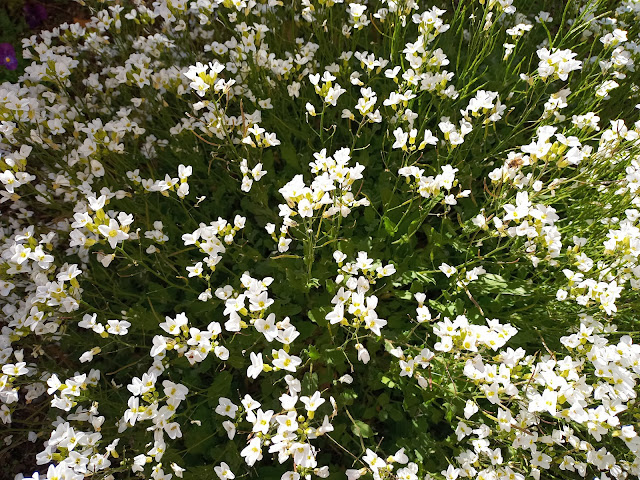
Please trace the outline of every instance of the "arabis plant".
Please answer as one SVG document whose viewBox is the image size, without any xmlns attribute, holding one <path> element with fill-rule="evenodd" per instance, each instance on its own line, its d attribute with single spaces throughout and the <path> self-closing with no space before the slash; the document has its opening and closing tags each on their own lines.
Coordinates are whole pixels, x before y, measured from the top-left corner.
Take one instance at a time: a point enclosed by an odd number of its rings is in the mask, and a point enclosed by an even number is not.
<svg viewBox="0 0 640 480">
<path fill-rule="evenodd" d="M 0 83 L 0 419 L 3 425 L 2 473 L 18 479 L 243 478 L 295 480 L 319 478 L 535 480 L 569 478 L 628 479 L 640 477 L 640 432 L 638 428 L 640 240 L 639 2 L 486 0 L 417 2 L 389 0 L 181 0 L 135 1 L 85 0 L 93 15 L 87 24 L 66 24 L 22 40 L 24 64 L 17 83 Z"/>
</svg>

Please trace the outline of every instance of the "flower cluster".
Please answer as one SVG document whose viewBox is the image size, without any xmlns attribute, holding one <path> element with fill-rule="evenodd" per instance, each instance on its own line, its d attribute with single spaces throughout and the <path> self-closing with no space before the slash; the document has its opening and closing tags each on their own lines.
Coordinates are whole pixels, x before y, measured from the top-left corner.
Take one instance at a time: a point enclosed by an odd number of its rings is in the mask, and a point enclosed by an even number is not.
<svg viewBox="0 0 640 480">
<path fill-rule="evenodd" d="M 141 477 L 157 480 L 215 475 L 222 480 L 244 477 L 289 480 L 335 477 L 416 480 L 586 478 L 625 480 L 640 476 L 637 393 L 640 368 L 636 313 L 640 299 L 640 101 L 638 82 L 640 2 L 567 2 L 546 12 L 523 0 L 456 2 L 305 0 L 168 0 L 120 2 L 85 0 L 93 13 L 87 23 L 68 23 L 22 40 L 21 70 L 0 85 L 0 414 L 7 473 L 18 480 Z M 0 43 L 0 64 L 14 69 L 19 54 Z"/>
<path fill-rule="evenodd" d="M 178 178 L 168 176 L 167 174 L 163 180 L 144 179 L 140 177 L 140 173 L 138 169 L 127 172 L 127 177 L 133 182 L 134 186 L 141 185 L 145 192 L 160 192 L 163 196 L 168 196 L 170 191 L 175 191 L 179 198 L 185 198 L 189 193 L 188 177 L 192 175 L 192 167 L 181 164 L 178 167 Z"/>
<path fill-rule="evenodd" d="M 478 464 L 486 464 L 483 474 L 498 473 L 507 468 L 501 448 L 491 448 L 491 442 L 505 436 L 512 447 L 527 456 L 534 476 L 538 477 L 542 471 L 551 468 L 552 462 L 560 463 L 559 469 L 585 475 L 588 467 L 592 466 L 601 471 L 616 469 L 638 475 L 638 450 L 637 433 L 632 425 L 625 424 L 620 418 L 628 408 L 626 404 L 637 396 L 632 387 L 636 384 L 638 348 L 627 335 L 622 337 L 617 345 L 609 345 L 604 335 L 605 326 L 589 317 L 582 317 L 579 332 L 561 338 L 561 342 L 570 350 L 563 358 L 546 355 L 539 359 L 525 355 L 524 350 L 501 350 L 494 363 L 484 361 L 478 356 L 468 360 L 463 372 L 478 385 L 497 410 L 495 414 L 480 408 L 470 399 L 464 409 L 465 421 L 459 422 L 456 432 L 459 440 L 466 439 L 474 448 L 463 451 L 457 458 L 460 467 L 455 469 L 460 477 L 478 476 Z M 591 442 L 601 440 L 604 435 L 613 433 L 616 442 L 626 445 L 634 461 L 617 461 L 607 447 L 596 448 Z M 498 429 L 493 433 L 486 425 L 479 424 L 480 428 L 473 429 L 467 420 L 482 414 L 495 423 Z M 554 445 L 569 447 L 563 457 L 555 457 Z M 507 401 L 516 402 L 519 410 L 515 416 L 506 406 Z M 546 425 L 540 432 L 544 415 Z M 588 377 L 592 370 L 596 377 Z"/>
<path fill-rule="evenodd" d="M 127 428 L 131 428 L 138 422 L 149 421 L 153 424 L 146 429 L 154 433 L 154 441 L 146 447 L 152 446 L 149 450 L 134 457 L 131 469 L 134 472 L 143 472 L 145 465 L 155 460 L 156 464 L 152 469 L 151 477 L 155 479 L 164 477 L 161 461 L 166 450 L 165 435 L 171 439 L 182 438 L 182 432 L 179 424 L 175 419 L 176 411 L 182 401 L 186 399 L 189 389 L 181 384 L 166 380 L 162 381 L 162 391 L 158 385 L 158 377 L 164 370 L 161 363 L 154 363 L 147 373 L 143 374 L 140 378 L 134 377 L 127 388 L 131 394 L 127 402 L 128 408 L 119 422 L 119 432 L 124 432 Z M 180 467 L 172 463 L 173 471 L 180 471 Z"/>
<path fill-rule="evenodd" d="M 442 201 L 448 205 L 457 205 L 457 198 L 463 198 L 469 196 L 470 190 L 462 190 L 455 195 L 450 191 L 457 185 L 456 176 L 458 169 L 454 168 L 450 165 L 445 165 L 441 168 L 442 172 L 435 176 L 423 176 L 425 170 L 414 165 L 400 168 L 397 173 L 406 178 L 407 182 L 424 198 L 434 198 L 439 199 L 441 194 L 445 192 Z"/>
<path fill-rule="evenodd" d="M 358 340 L 359 329 L 369 330 L 377 336 L 381 336 L 381 329 L 387 324 L 387 320 L 379 318 L 375 310 L 378 304 L 378 297 L 371 291 L 372 285 L 375 285 L 377 280 L 386 277 L 392 276 L 396 271 L 395 267 L 391 264 L 384 266 L 380 265 L 375 267 L 373 259 L 368 258 L 366 252 L 361 251 L 353 262 L 344 263 L 347 257 L 342 251 L 335 251 L 333 257 L 339 268 L 339 274 L 335 279 L 335 284 L 339 287 L 331 302 L 335 307 L 324 318 L 331 324 L 339 324 L 350 329 L 356 342 L 355 347 L 358 353 L 358 359 L 364 363 L 368 363 L 370 356 L 367 350 Z"/>
<path fill-rule="evenodd" d="M 297 478 L 314 475 L 320 478 L 327 478 L 330 472 L 327 466 L 319 467 L 317 459 L 318 449 L 310 442 L 334 430 L 329 415 L 324 415 L 322 422 L 315 418 L 316 411 L 327 402 L 318 390 L 310 395 L 301 395 L 301 383 L 290 375 L 284 377 L 289 389 L 279 397 L 279 411 L 263 410 L 260 403 L 247 394 L 242 400 L 241 407 L 233 403 L 227 398 L 221 397 L 215 412 L 231 419 L 224 422 L 229 437 L 233 438 L 239 426 L 246 423 L 251 424 L 249 440 L 241 455 L 248 466 L 252 466 L 267 453 L 277 455 L 278 463 L 283 464 L 290 459 L 293 461 L 293 470 L 284 473 L 282 478 Z M 333 408 L 331 419 L 337 414 L 335 399 L 329 397 Z M 223 465 L 223 469 L 227 470 L 229 466 Z M 220 478 L 233 478 L 227 475 Z"/>
<path fill-rule="evenodd" d="M 194 245 L 199 249 L 200 252 L 208 256 L 203 260 L 209 271 L 214 272 L 217 264 L 221 261 L 223 255 L 226 251 L 225 245 L 231 245 L 237 233 L 245 226 L 246 218 L 237 214 L 232 224 L 221 218 L 216 221 L 210 222 L 210 225 L 201 224 L 199 228 L 190 233 L 181 235 L 185 246 Z M 186 267 L 189 277 L 202 277 L 203 275 L 208 279 L 210 274 L 204 274 L 203 262 L 199 261 L 193 266 Z M 211 289 L 209 288 L 200 295 L 200 300 L 205 301 L 212 298 Z"/>
<path fill-rule="evenodd" d="M 338 214 L 342 217 L 347 217 L 353 208 L 369 205 L 367 198 L 357 199 L 351 190 L 356 181 L 362 179 L 365 167 L 357 162 L 354 166 L 348 166 L 351 159 L 349 148 L 343 148 L 335 152 L 333 156 L 326 156 L 326 149 L 314 154 L 315 161 L 309 163 L 311 171 L 315 176 L 310 187 L 306 186 L 302 175 L 297 175 L 278 191 L 288 203 L 279 205 L 279 214 L 283 219 L 283 223 L 278 241 L 278 250 L 286 253 L 292 240 L 285 237 L 289 232 L 289 228 L 298 226 L 298 222 L 293 217 L 298 216 L 305 225 L 316 218 L 316 212 L 320 211 L 318 217 L 322 219 L 334 217 Z M 268 224 L 265 229 L 275 238 L 275 224 Z"/>
<path fill-rule="evenodd" d="M 582 69 L 582 62 L 574 59 L 578 55 L 568 49 L 563 50 L 559 49 L 552 49 L 551 51 L 546 48 L 542 48 L 536 52 L 539 58 L 538 73 L 541 78 L 545 80 L 551 77 L 551 80 L 558 79 L 566 81 L 570 72 Z"/>
<path fill-rule="evenodd" d="M 180 356 L 184 355 L 191 365 L 204 361 L 210 352 L 214 353 L 216 357 L 223 361 L 229 359 L 229 350 L 219 343 L 219 336 L 222 330 L 219 322 L 211 322 L 204 331 L 194 327 L 189 327 L 188 319 L 184 313 L 180 313 L 174 318 L 166 316 L 166 321 L 158 325 L 173 337 L 167 337 L 157 334 L 153 339 L 153 346 L 149 353 L 153 358 L 163 358 L 167 351 L 173 350 Z"/>
</svg>

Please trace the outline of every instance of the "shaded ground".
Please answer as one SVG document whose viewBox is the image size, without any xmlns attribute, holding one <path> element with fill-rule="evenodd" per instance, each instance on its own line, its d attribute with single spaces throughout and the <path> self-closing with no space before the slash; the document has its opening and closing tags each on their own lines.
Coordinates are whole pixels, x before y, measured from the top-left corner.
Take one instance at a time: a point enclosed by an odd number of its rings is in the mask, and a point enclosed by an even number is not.
<svg viewBox="0 0 640 480">
<path fill-rule="evenodd" d="M 0 83 L 7 81 L 16 82 L 25 67 L 30 62 L 22 60 L 21 51 L 21 39 L 26 38 L 45 30 L 49 30 L 63 23 L 83 22 L 90 17 L 89 10 L 73 0 L 0 0 L 0 43 L 9 43 L 14 47 L 18 61 L 18 69 L 11 71 L 0 65 Z M 2 479 L 2 471 L 0 471 L 0 480 Z M 43 11 L 46 18 L 42 18 Z"/>
</svg>

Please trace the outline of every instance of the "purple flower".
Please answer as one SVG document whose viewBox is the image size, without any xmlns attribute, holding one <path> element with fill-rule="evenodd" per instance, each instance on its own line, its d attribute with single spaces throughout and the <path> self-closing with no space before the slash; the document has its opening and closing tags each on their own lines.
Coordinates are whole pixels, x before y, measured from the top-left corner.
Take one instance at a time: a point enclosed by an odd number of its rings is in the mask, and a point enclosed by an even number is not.
<svg viewBox="0 0 640 480">
<path fill-rule="evenodd" d="M 36 28 L 42 24 L 48 17 L 46 9 L 42 4 L 37 3 L 27 2 L 24 6 L 23 10 L 27 24 L 32 29 Z"/>
<path fill-rule="evenodd" d="M 4 66 L 10 70 L 15 70 L 18 65 L 18 60 L 14 48 L 11 44 L 7 43 L 0 43 L 0 64 Z"/>
</svg>

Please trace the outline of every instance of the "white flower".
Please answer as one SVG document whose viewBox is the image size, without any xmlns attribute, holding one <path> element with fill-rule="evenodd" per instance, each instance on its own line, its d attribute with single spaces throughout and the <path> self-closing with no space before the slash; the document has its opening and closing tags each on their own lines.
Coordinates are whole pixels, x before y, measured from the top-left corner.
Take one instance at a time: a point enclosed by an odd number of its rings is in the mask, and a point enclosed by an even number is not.
<svg viewBox="0 0 640 480">
<path fill-rule="evenodd" d="M 111 248 L 115 249 L 118 243 L 129 238 L 129 235 L 120 229 L 118 222 L 111 218 L 108 225 L 102 225 L 98 226 L 98 229 L 101 234 L 107 238 Z"/>
<path fill-rule="evenodd" d="M 262 357 L 262 353 L 255 354 L 254 351 L 250 353 L 251 364 L 247 370 L 247 376 L 254 379 L 258 377 L 258 376 L 263 370 L 264 366 Z"/>
<path fill-rule="evenodd" d="M 224 462 L 223 462 L 218 466 L 214 467 L 214 470 L 220 480 L 232 480 L 236 477 L 235 476 L 231 470 L 230 470 L 228 465 Z"/>
<path fill-rule="evenodd" d="M 238 407 L 234 404 L 227 398 L 223 397 L 219 397 L 219 404 L 215 410 L 218 414 L 223 416 L 227 416 L 233 419 L 235 417 Z"/>
<path fill-rule="evenodd" d="M 253 466 L 257 460 L 263 459 L 262 458 L 261 439 L 258 437 L 253 437 L 249 442 L 247 446 L 241 451 L 241 455 L 245 460 L 248 466 Z"/>
<path fill-rule="evenodd" d="M 366 348 L 361 344 L 357 343 L 355 347 L 357 351 L 358 360 L 365 364 L 367 364 L 370 360 L 370 355 Z"/>
<path fill-rule="evenodd" d="M 186 267 L 186 269 L 189 273 L 188 277 L 192 277 L 201 276 L 203 272 L 203 263 L 201 262 L 197 262 L 196 265 Z"/>
<path fill-rule="evenodd" d="M 6 364 L 2 366 L 2 372 L 10 376 L 15 376 L 15 377 L 24 375 L 28 373 L 28 369 L 25 362 L 19 362 L 14 364 Z"/>
<path fill-rule="evenodd" d="M 448 278 L 457 273 L 457 269 L 455 267 L 451 266 L 446 263 L 442 263 L 439 267 L 439 271 L 440 269 Z"/>
<path fill-rule="evenodd" d="M 236 429 L 235 424 L 228 420 L 222 423 L 223 427 L 227 433 L 229 439 L 231 440 L 235 437 Z"/>
<path fill-rule="evenodd" d="M 316 411 L 317 408 L 324 403 L 325 403 L 325 399 L 321 398 L 320 392 L 316 391 L 311 397 L 305 396 L 300 397 L 300 401 L 305 405 L 305 409 L 309 412 Z"/>
<path fill-rule="evenodd" d="M 301 217 L 312 217 L 313 215 L 313 207 L 311 203 L 305 198 L 303 198 L 298 204 L 298 213 L 299 213 Z"/>
<path fill-rule="evenodd" d="M 309 115 L 314 116 L 318 115 L 316 113 L 315 107 L 312 104 L 307 102 L 305 106 L 306 109 Z"/>
<path fill-rule="evenodd" d="M 108 325 L 107 329 L 106 329 L 108 333 L 118 335 L 125 335 L 128 333 L 128 329 L 131 325 L 129 321 L 108 320 Z"/>
<path fill-rule="evenodd" d="M 300 365 L 302 361 L 298 356 L 290 356 L 285 350 L 281 349 L 273 352 L 274 358 L 272 362 L 274 367 L 288 371 L 292 372 L 296 372 L 296 367 Z"/>
</svg>

